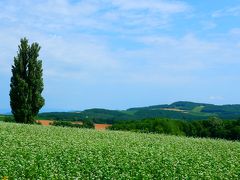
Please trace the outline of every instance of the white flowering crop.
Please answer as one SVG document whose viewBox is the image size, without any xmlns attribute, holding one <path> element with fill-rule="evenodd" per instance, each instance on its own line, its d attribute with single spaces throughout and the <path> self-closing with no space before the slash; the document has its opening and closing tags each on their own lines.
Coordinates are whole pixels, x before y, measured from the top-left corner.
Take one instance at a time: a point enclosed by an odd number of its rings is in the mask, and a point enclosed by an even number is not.
<svg viewBox="0 0 240 180">
<path fill-rule="evenodd" d="M 0 178 L 7 177 L 10 179 L 240 179 L 240 142 L 236 142 L 221 140 L 200 139 L 152 134 L 145 134 L 126 132 L 104 131 L 98 131 L 85 129 L 53 127 L 45 127 L 37 125 L 23 125 L 11 123 L 0 123 L 0 143 L 1 147 L 0 154 Z"/>
</svg>

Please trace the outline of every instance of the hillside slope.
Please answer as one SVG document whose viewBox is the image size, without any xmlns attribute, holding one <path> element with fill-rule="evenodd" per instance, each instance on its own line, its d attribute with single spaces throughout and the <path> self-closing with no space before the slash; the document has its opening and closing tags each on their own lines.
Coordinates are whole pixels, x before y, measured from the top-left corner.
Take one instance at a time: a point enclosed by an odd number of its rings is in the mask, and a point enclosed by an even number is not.
<svg viewBox="0 0 240 180">
<path fill-rule="evenodd" d="M 218 117 L 222 119 L 240 119 L 240 105 L 217 105 L 202 103 L 197 103 L 184 101 L 180 101 L 167 105 L 158 105 L 146 107 L 132 108 L 126 110 L 118 111 L 120 110 L 94 109 L 90 109 L 82 111 L 72 112 L 63 112 L 41 113 L 38 118 L 46 119 L 67 120 L 75 121 L 74 120 L 78 121 L 84 119 L 90 119 L 97 123 L 113 123 L 119 120 L 139 120 L 149 118 L 168 118 L 184 120 L 203 120 L 207 119 L 212 116 Z"/>
<path fill-rule="evenodd" d="M 152 134 L 144 134 L 125 132 L 106 131 L 102 132 L 91 130 L 70 128 L 50 127 L 46 127 L 35 125 L 23 125 L 12 123 L 0 123 L 0 143 L 1 147 L 0 156 L 0 176 L 6 176 L 13 179 L 77 179 L 176 179 L 240 179 L 240 143 L 220 140 L 200 139 L 187 138 Z"/>
</svg>

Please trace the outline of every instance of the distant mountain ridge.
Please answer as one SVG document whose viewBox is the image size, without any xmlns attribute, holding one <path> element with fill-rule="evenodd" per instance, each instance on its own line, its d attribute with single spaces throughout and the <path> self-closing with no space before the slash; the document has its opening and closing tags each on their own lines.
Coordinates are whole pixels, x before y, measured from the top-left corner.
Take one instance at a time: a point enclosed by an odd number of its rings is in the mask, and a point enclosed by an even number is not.
<svg viewBox="0 0 240 180">
<path fill-rule="evenodd" d="M 201 106 L 205 106 L 212 105 L 214 104 L 198 103 L 191 102 L 185 101 L 177 101 L 179 102 L 175 102 L 171 104 L 156 105 L 152 106 L 145 107 L 133 108 L 128 109 L 128 110 L 141 109 L 150 109 L 154 110 L 152 109 L 163 108 L 175 108 L 183 110 L 190 110 L 196 107 Z"/>
<path fill-rule="evenodd" d="M 46 119 L 65 120 L 78 121 L 84 119 L 90 119 L 97 123 L 113 123 L 120 120 L 138 120 L 150 118 L 155 118 L 159 117 L 176 119 L 185 120 L 204 120 L 209 118 L 213 116 L 218 117 L 222 119 L 240 119 L 240 104 L 228 105 L 218 105 L 203 103 L 197 103 L 185 101 L 179 101 L 171 104 L 156 105 L 152 106 L 144 107 L 138 107 L 132 108 L 125 110 L 112 110 L 96 108 L 84 110 L 85 111 L 64 112 L 60 112 L 40 113 L 39 116 L 40 119 Z"/>
</svg>

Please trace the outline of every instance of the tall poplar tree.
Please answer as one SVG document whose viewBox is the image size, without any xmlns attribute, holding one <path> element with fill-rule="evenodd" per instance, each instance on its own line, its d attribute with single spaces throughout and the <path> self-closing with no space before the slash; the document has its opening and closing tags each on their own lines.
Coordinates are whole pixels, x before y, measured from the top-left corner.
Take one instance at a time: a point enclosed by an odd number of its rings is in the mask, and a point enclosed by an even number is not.
<svg viewBox="0 0 240 180">
<path fill-rule="evenodd" d="M 20 40 L 20 44 L 18 47 L 17 57 L 14 57 L 14 64 L 12 67 L 12 75 L 10 87 L 11 87 L 10 92 L 10 105 L 12 109 L 12 113 L 14 116 L 16 122 L 23 123 L 34 123 L 34 119 L 37 115 L 39 111 L 44 105 L 44 99 L 41 94 L 44 86 L 42 77 L 43 73 L 42 66 L 42 61 L 38 59 L 39 55 L 40 47 L 38 43 L 34 43 L 28 46 L 28 39 L 24 38 Z"/>
</svg>

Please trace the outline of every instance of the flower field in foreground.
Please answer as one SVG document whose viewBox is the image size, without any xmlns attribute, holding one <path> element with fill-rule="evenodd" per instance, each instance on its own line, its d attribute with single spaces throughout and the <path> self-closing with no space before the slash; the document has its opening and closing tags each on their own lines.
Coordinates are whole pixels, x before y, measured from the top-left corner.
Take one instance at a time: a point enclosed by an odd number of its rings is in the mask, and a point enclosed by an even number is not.
<svg viewBox="0 0 240 180">
<path fill-rule="evenodd" d="M 145 134 L 126 132 L 100 131 L 72 128 L 50 127 L 45 127 L 37 125 L 23 125 L 11 123 L 0 123 L 0 143 L 1 147 L 0 156 L 0 179 L 4 176 L 15 179 L 81 179 L 240 179 L 240 143 L 221 140 L 199 139 L 152 134 Z"/>
</svg>

